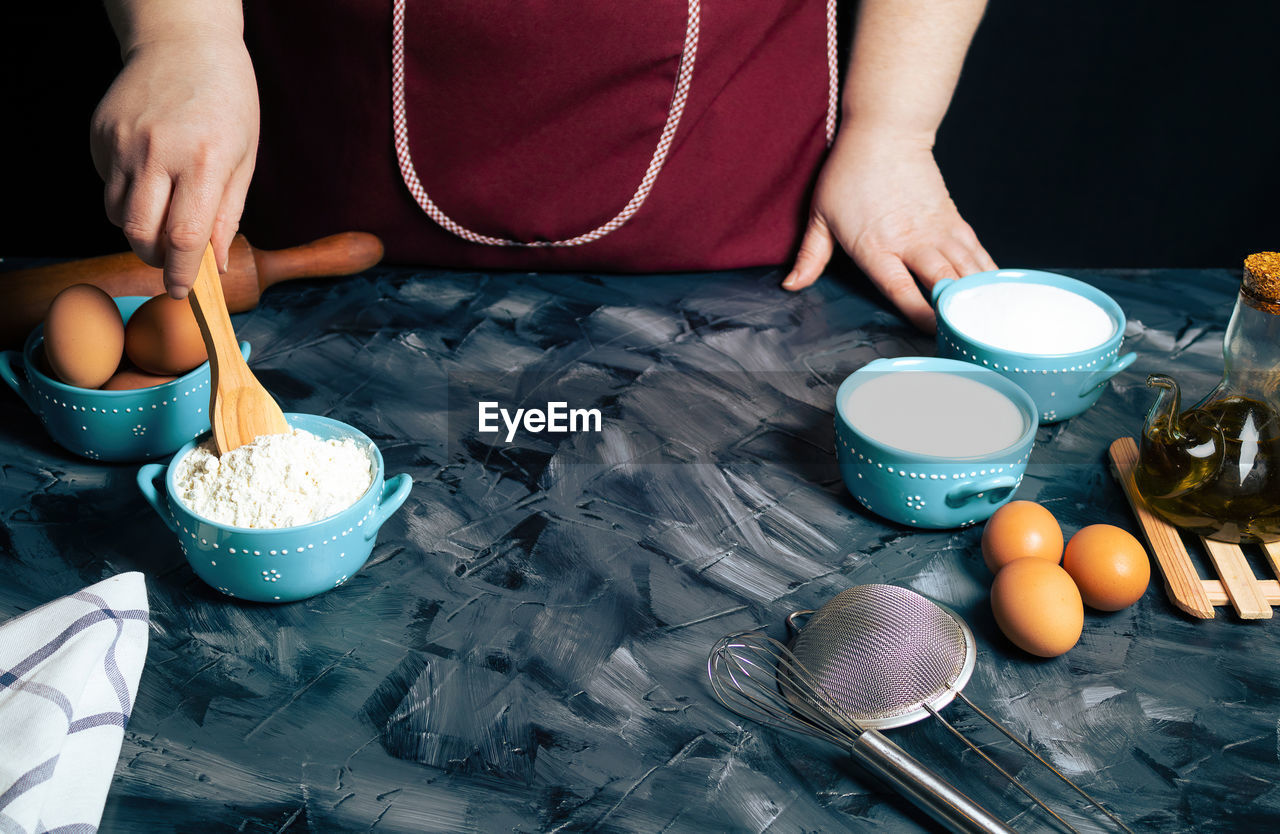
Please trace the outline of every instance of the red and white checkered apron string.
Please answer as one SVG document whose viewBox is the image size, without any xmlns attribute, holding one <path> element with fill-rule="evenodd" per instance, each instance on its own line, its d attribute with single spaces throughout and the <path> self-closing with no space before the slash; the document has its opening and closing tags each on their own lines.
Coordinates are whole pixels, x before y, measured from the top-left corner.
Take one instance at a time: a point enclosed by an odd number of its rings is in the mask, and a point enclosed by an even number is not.
<svg viewBox="0 0 1280 834">
<path fill-rule="evenodd" d="M 646 200 L 665 162 L 684 111 L 692 78 L 699 37 L 701 0 L 689 0 L 685 39 L 678 67 L 675 86 L 667 118 L 648 167 L 636 191 L 624 207 L 610 220 L 594 229 L 572 238 L 552 241 L 517 241 L 481 234 L 463 226 L 443 212 L 431 198 L 419 178 L 411 153 L 405 102 L 405 68 L 404 53 L 406 0 L 393 0 L 392 83 L 394 143 L 402 179 L 419 206 L 433 221 L 452 234 L 474 243 L 493 246 L 539 248 L 544 247 L 573 247 L 597 240 L 621 227 L 636 213 Z M 835 133 L 838 98 L 838 70 L 836 52 L 836 0 L 827 0 L 827 52 L 829 76 L 828 107 L 825 124 L 827 144 L 831 144 Z"/>
</svg>

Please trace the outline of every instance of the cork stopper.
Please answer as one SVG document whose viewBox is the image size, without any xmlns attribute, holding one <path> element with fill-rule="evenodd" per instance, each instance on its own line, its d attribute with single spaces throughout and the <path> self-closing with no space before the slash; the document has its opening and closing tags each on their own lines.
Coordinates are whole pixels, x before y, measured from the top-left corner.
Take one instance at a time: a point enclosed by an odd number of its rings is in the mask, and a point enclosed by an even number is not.
<svg viewBox="0 0 1280 834">
<path fill-rule="evenodd" d="M 1248 256 L 1244 263 L 1244 272 L 1241 289 L 1242 295 L 1256 308 L 1272 314 L 1280 314 L 1280 252 L 1260 252 Z"/>
</svg>

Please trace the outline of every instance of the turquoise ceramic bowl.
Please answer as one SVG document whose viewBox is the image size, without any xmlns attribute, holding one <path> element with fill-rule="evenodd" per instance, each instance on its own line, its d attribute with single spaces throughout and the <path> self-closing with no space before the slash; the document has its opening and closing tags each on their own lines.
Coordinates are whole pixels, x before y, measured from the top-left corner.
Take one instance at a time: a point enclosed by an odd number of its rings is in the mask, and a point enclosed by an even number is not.
<svg viewBox="0 0 1280 834">
<path fill-rule="evenodd" d="M 366 435 L 349 425 L 320 415 L 286 414 L 289 424 L 325 439 L 351 438 L 366 446 L 376 469 L 370 488 L 355 504 L 341 512 L 317 522 L 294 527 L 274 529 L 252 529 L 227 526 L 198 516 L 176 497 L 175 464 L 207 437 L 208 433 L 185 444 L 167 464 L 144 464 L 136 478 L 143 495 L 178 538 L 181 550 L 197 575 L 205 582 L 228 596 L 259 602 L 289 602 L 307 598 L 343 584 L 363 566 L 371 552 L 380 526 L 402 505 L 412 486 L 412 478 L 404 473 L 384 481 L 384 463 L 378 448 Z"/>
<path fill-rule="evenodd" d="M 43 325 L 35 328 L 26 341 L 22 354 L 9 350 L 0 355 L 0 375 L 38 417 L 53 440 L 71 452 L 91 460 L 114 461 L 134 461 L 166 456 L 210 428 L 208 416 L 210 373 L 208 362 L 170 382 L 149 388 L 124 391 L 108 391 L 70 386 L 43 373 L 39 360 L 43 345 Z M 137 296 L 114 299 L 125 322 L 148 297 Z M 247 342 L 241 342 L 241 351 L 247 360 L 250 349 Z"/>
<path fill-rule="evenodd" d="M 936 529 L 960 527 L 983 521 L 1010 499 L 1021 482 L 1033 445 L 1038 423 L 1036 408 L 1029 395 L 1020 387 L 996 372 L 956 360 L 925 357 L 907 357 L 872 361 L 846 378 L 837 390 L 835 416 L 837 458 L 846 487 L 863 507 L 881 516 L 904 525 Z M 990 387 L 1010 400 L 1022 415 L 1025 427 L 1015 444 L 993 453 L 977 457 L 946 458 L 902 450 L 880 443 L 858 430 L 845 407 L 854 389 L 885 373 L 957 373 Z"/>
<path fill-rule="evenodd" d="M 1046 424 L 1064 420 L 1082 413 L 1098 400 L 1110 379 L 1128 367 L 1136 358 L 1134 353 L 1119 355 L 1126 324 L 1124 313 L 1112 298 L 1089 284 L 1063 275 L 1033 270 L 998 270 L 971 275 L 956 281 L 943 281 L 934 286 L 933 299 L 937 314 L 937 348 L 939 356 L 967 361 L 989 368 L 1018 383 L 1035 402 L 1040 422 Z M 1050 354 L 1019 353 L 983 343 L 962 334 L 949 321 L 947 313 L 949 302 L 959 292 L 976 286 L 1009 282 L 1033 283 L 1056 287 L 1084 297 L 1101 307 L 1113 320 L 1114 330 L 1110 339 L 1091 349 L 1072 353 Z"/>
</svg>

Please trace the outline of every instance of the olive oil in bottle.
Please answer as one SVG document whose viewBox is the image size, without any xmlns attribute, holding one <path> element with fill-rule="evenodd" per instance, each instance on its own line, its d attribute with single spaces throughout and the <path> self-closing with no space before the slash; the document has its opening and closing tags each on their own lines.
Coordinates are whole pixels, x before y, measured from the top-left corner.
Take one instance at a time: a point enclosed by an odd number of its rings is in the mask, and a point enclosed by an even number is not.
<svg viewBox="0 0 1280 834">
<path fill-rule="evenodd" d="M 1171 523 L 1208 538 L 1237 543 L 1280 541 L 1280 253 L 1259 253 L 1246 258 L 1244 279 L 1224 341 L 1224 375 L 1217 387 L 1191 409 L 1181 413 L 1179 387 L 1171 377 L 1152 374 L 1147 385 L 1162 389 L 1146 421 L 1134 481 L 1150 509 Z"/>
</svg>

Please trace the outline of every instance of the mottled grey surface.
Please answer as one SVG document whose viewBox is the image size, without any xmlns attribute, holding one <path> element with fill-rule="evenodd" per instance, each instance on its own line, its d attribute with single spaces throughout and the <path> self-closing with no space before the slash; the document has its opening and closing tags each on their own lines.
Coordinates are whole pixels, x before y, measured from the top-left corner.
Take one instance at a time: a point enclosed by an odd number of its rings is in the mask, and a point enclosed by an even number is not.
<svg viewBox="0 0 1280 834">
<path fill-rule="evenodd" d="M 253 344 L 253 368 L 289 411 L 322 413 L 359 426 L 380 444 L 390 473 L 411 472 L 416 485 L 404 508 L 385 525 L 370 563 L 342 588 L 300 604 L 247 606 L 204 587 L 134 487 L 135 466 L 90 464 L 56 448 L 8 389 L 0 397 L 0 619 L 122 570 L 146 571 L 152 603 L 153 642 L 102 826 L 105 832 L 556 831 L 918 831 L 928 823 L 902 800 L 874 784 L 833 749 L 748 725 L 715 704 L 704 681 L 707 648 L 723 633 L 763 624 L 777 634 L 783 616 L 860 582 L 900 582 L 952 605 L 978 635 L 978 667 L 966 692 L 1141 831 L 1272 831 L 1280 814 L 1280 647 L 1274 622 L 1192 621 L 1172 609 L 1157 580 L 1139 604 L 1114 615 L 1088 614 L 1081 644 L 1058 660 L 1035 660 L 1010 646 L 993 626 L 978 530 L 908 531 L 865 514 L 843 490 L 831 453 L 834 387 L 870 358 L 932 352 L 934 347 L 855 282 L 829 278 L 798 296 L 777 290 L 778 272 L 646 277 L 488 275 L 380 270 L 359 278 L 277 287 L 235 325 Z M 1220 343 L 1238 278 L 1228 271 L 1072 272 L 1111 293 L 1130 316 L 1128 346 L 1141 354 L 1089 413 L 1043 430 L 1018 497 L 1046 502 L 1069 533 L 1096 521 L 1137 529 L 1103 461 L 1109 440 L 1138 430 L 1151 397 L 1142 382 L 1149 371 L 1174 372 L 1191 398 L 1207 390 L 1220 373 Z M 1044 819 L 938 725 L 895 730 L 891 737 L 1017 826 L 1038 831 Z M 528 405 L 559 399 L 605 411 L 602 434 L 523 437 L 509 448 L 475 431 L 478 397 Z M 1007 767 L 1022 773 L 1084 831 L 1108 829 L 959 704 L 945 712 Z"/>
</svg>

